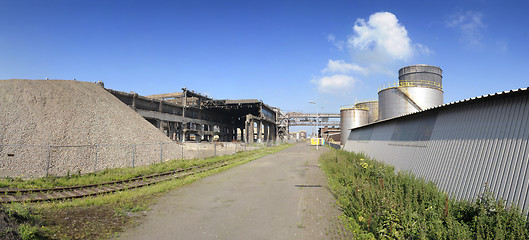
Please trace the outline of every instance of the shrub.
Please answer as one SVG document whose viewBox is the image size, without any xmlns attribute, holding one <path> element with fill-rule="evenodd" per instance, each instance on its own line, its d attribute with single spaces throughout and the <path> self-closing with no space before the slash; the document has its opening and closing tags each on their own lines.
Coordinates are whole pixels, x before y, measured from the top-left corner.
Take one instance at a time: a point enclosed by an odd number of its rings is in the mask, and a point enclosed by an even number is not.
<svg viewBox="0 0 529 240">
<path fill-rule="evenodd" d="M 330 186 L 343 210 L 347 228 L 351 229 L 361 239 L 369 239 L 373 237 L 377 239 L 526 239 L 528 235 L 528 223 L 523 213 L 514 206 L 508 207 L 504 202 L 495 200 L 491 193 L 488 189 L 477 197 L 474 202 L 462 201 L 455 201 L 436 187 L 433 183 L 417 178 L 409 172 L 396 172 L 393 167 L 368 158 L 362 154 L 357 154 L 339 150 L 332 150 L 322 155 L 320 159 L 322 166 L 328 177 Z"/>
</svg>

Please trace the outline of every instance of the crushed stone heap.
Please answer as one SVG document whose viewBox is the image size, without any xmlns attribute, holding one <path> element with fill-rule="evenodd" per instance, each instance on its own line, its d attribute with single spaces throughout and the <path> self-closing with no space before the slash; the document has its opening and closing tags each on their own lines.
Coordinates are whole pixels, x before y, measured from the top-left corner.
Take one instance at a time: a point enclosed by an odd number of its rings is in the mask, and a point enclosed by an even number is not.
<svg viewBox="0 0 529 240">
<path fill-rule="evenodd" d="M 95 83 L 63 80 L 0 80 L 0 145 L 0 176 L 17 175 L 42 176 L 46 174 L 61 175 L 67 173 L 88 172 L 109 168 L 131 166 L 131 160 L 136 165 L 152 164 L 155 160 L 160 161 L 160 147 L 169 155 L 166 149 L 177 149 L 176 145 L 151 124 L 107 91 Z M 150 155 L 158 152 L 157 157 Z M 135 155 L 133 160 L 130 155 Z"/>
</svg>

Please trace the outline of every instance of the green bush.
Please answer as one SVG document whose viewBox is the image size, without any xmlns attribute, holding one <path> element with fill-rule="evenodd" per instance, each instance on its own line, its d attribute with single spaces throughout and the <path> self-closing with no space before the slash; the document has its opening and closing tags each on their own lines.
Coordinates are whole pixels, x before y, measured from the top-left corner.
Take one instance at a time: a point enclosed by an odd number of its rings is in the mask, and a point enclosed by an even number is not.
<svg viewBox="0 0 529 240">
<path fill-rule="evenodd" d="M 37 227 L 41 225 L 41 219 L 40 215 L 34 213 L 30 205 L 25 203 L 11 203 L 3 206 L 5 211 L 11 218 L 15 220 L 18 225 L 17 231 L 22 239 L 26 240 L 41 239 L 48 239 L 44 235 L 49 234 L 49 229 L 43 226 Z"/>
<path fill-rule="evenodd" d="M 354 232 L 359 239 L 507 239 L 526 239 L 528 235 L 527 219 L 516 206 L 507 207 L 502 201 L 496 201 L 488 189 L 473 202 L 455 201 L 442 192 L 432 183 L 419 179 L 407 172 L 400 172 L 396 173 L 393 167 L 370 159 L 363 155 L 339 150 L 332 150 L 322 155 L 320 160 L 323 168 L 328 177 L 331 188 L 343 210 L 346 226 Z"/>
<path fill-rule="evenodd" d="M 18 232 L 19 232 L 22 239 L 25 240 L 29 240 L 38 239 L 39 233 L 39 228 L 31 225 L 29 224 L 20 224 L 18 228 Z"/>
<path fill-rule="evenodd" d="M 25 203 L 11 203 L 13 204 L 8 204 L 4 206 L 7 214 L 18 222 L 31 221 L 38 220 L 38 217 L 32 213 L 31 209 L 29 205 Z"/>
</svg>

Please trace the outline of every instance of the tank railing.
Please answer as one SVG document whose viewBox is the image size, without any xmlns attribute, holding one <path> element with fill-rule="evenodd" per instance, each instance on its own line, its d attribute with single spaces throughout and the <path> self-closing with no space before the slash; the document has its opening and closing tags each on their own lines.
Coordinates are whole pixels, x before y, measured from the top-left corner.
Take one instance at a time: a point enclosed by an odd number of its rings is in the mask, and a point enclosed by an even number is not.
<svg viewBox="0 0 529 240">
<path fill-rule="evenodd" d="M 442 84 L 438 82 L 425 80 L 414 80 L 412 81 L 399 81 L 387 83 L 383 85 L 379 86 L 378 91 L 379 91 L 391 88 L 404 87 L 428 87 L 437 89 L 442 90 Z"/>
<path fill-rule="evenodd" d="M 357 109 L 365 110 L 369 110 L 369 107 L 365 106 L 357 107 L 354 105 L 343 105 L 345 106 L 341 106 L 340 109 L 341 110 Z"/>
<path fill-rule="evenodd" d="M 367 100 L 355 100 L 355 106 L 356 104 L 367 103 L 374 102 L 378 102 L 378 100 L 375 100 L 369 99 Z"/>
<path fill-rule="evenodd" d="M 352 109 L 356 106 L 354 104 L 352 105 L 344 105 L 340 107 L 340 110 Z"/>
</svg>

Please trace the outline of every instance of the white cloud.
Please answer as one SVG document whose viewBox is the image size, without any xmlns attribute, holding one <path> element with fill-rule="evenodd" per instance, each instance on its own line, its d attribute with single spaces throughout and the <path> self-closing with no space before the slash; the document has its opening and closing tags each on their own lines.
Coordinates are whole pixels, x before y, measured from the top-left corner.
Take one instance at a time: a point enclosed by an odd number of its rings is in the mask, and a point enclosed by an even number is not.
<svg viewBox="0 0 529 240">
<path fill-rule="evenodd" d="M 348 63 L 343 60 L 336 60 L 336 61 L 329 59 L 328 63 L 326 68 L 322 70 L 322 73 L 350 73 L 354 72 L 366 75 L 368 74 L 368 69 L 366 68 L 353 63 Z"/>
<path fill-rule="evenodd" d="M 414 45 L 415 51 L 422 54 L 427 55 L 428 55 L 435 53 L 426 46 L 422 44 L 417 44 L 419 43 L 415 44 Z"/>
<path fill-rule="evenodd" d="M 328 34 L 327 36 L 327 40 L 330 42 L 336 47 L 340 50 L 343 50 L 344 45 L 344 41 L 342 40 L 337 40 L 335 35 L 333 34 Z"/>
<path fill-rule="evenodd" d="M 406 60 L 413 55 L 413 50 L 411 40 L 408 36 L 407 31 L 399 22 L 397 18 L 394 14 L 387 12 L 378 12 L 371 15 L 368 21 L 364 19 L 358 19 L 353 27 L 354 35 L 348 38 L 348 46 L 353 49 L 359 51 L 367 52 L 369 55 L 374 54 L 394 60 Z"/>
<path fill-rule="evenodd" d="M 318 85 L 318 92 L 327 93 L 343 93 L 347 91 L 352 89 L 356 81 L 356 79 L 351 76 L 346 75 L 342 74 L 338 74 L 330 76 L 325 76 L 318 79 L 313 79 L 312 82 Z"/>
<path fill-rule="evenodd" d="M 327 40 L 339 49 L 347 48 L 350 52 L 352 61 L 340 60 L 329 60 L 326 66 L 321 72 L 323 76 L 313 78 L 312 83 L 317 85 L 319 92 L 335 94 L 341 92 L 352 90 L 356 83 L 361 81 L 357 78 L 360 75 L 366 76 L 373 73 L 387 75 L 392 77 L 396 76 L 396 66 L 403 66 L 403 61 L 407 61 L 416 55 L 426 55 L 433 54 L 433 51 L 425 45 L 418 43 L 413 43 L 408 34 L 406 28 L 402 25 L 394 14 L 387 12 L 378 12 L 369 16 L 367 20 L 359 18 L 354 24 L 352 36 L 347 36 L 346 41 L 338 39 L 333 33 L 326 36 Z"/>
<path fill-rule="evenodd" d="M 446 26 L 454 29 L 461 34 L 460 39 L 459 40 L 472 47 L 481 47 L 482 45 L 481 39 L 484 31 L 486 27 L 483 23 L 482 18 L 483 18 L 483 14 L 479 12 L 472 11 L 468 11 L 464 13 L 459 12 L 450 16 L 446 22 Z"/>
</svg>

